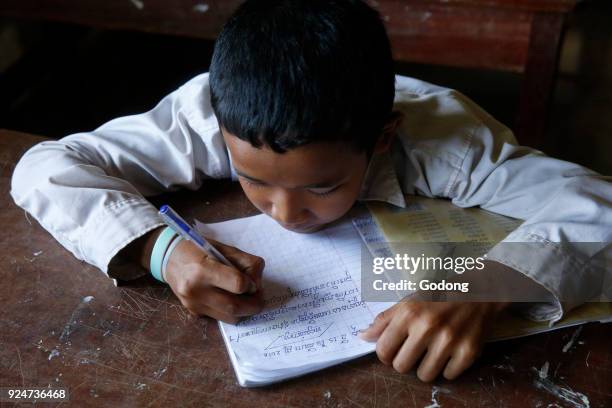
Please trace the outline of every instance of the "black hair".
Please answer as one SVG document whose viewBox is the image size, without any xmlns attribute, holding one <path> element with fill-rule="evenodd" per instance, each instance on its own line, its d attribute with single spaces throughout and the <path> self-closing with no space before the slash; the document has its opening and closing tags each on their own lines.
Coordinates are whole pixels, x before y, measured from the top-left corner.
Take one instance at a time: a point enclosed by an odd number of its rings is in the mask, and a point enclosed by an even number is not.
<svg viewBox="0 0 612 408">
<path fill-rule="evenodd" d="M 230 133 L 258 148 L 265 144 L 278 153 L 313 142 L 345 141 L 358 151 L 371 151 L 392 110 L 395 80 L 389 41 L 379 13 L 360 0 L 246 0 L 226 23 L 215 44 L 209 79 L 212 106 L 220 125 Z"/>
</svg>

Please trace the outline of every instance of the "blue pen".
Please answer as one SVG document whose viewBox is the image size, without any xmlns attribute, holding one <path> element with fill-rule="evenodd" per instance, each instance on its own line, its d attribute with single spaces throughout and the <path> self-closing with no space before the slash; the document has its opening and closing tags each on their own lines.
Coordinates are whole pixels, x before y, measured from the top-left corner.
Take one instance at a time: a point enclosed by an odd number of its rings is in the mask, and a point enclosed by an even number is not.
<svg viewBox="0 0 612 408">
<path fill-rule="evenodd" d="M 233 266 L 223 255 L 194 229 L 168 205 L 164 205 L 160 208 L 159 213 L 166 223 L 169 226 L 184 238 L 193 242 L 202 250 L 211 254 L 219 261 L 228 266 Z"/>
</svg>

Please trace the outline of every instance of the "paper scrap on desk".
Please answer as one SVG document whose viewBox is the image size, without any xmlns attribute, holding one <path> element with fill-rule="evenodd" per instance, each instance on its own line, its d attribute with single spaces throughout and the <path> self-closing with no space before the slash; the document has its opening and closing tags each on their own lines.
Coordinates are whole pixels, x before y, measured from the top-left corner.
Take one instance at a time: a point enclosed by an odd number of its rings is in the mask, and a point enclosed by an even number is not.
<svg viewBox="0 0 612 408">
<path fill-rule="evenodd" d="M 477 208 L 461 208 L 454 206 L 449 200 L 436 199 L 414 196 L 406 196 L 407 208 L 401 209 L 377 202 L 368 203 L 368 207 L 388 242 L 459 242 L 474 241 L 499 242 L 520 225 L 522 221 L 497 214 Z"/>
</svg>

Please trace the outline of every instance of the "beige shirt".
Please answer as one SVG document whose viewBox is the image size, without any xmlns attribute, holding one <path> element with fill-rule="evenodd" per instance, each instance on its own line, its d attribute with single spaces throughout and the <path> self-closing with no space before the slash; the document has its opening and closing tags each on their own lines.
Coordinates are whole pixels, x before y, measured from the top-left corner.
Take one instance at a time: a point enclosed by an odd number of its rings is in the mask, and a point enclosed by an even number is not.
<svg viewBox="0 0 612 408">
<path fill-rule="evenodd" d="M 479 206 L 494 212 L 526 221 L 506 238 L 506 242 L 530 242 L 530 254 L 498 248 L 491 251 L 489 258 L 503 263 L 532 278 L 551 293 L 550 301 L 531 305 L 529 312 L 534 319 L 556 321 L 569 309 L 598 295 L 610 285 L 610 267 L 595 272 L 588 267 L 589 260 L 600 251 L 610 251 L 612 234 L 612 188 L 609 179 L 578 165 L 548 157 L 536 150 L 518 146 L 512 132 L 459 92 L 437 86 L 412 78 L 396 76 L 395 109 L 404 113 L 405 117 L 391 152 L 375 156 L 369 166 L 360 199 L 384 201 L 405 207 L 404 193 L 446 198 L 459 207 Z M 154 108 L 146 113 L 114 119 L 91 132 L 74 134 L 57 141 L 45 141 L 31 148 L 18 163 L 13 176 L 11 194 L 17 204 L 26 210 L 67 249 L 79 258 L 118 278 L 132 278 L 144 273 L 136 268 L 113 268 L 119 251 L 136 238 L 163 224 L 155 207 L 143 197 L 181 188 L 197 190 L 206 178 L 235 178 L 229 155 L 210 104 L 208 74 L 200 74 L 167 96 Z M 587 246 L 574 243 L 595 242 Z"/>
</svg>

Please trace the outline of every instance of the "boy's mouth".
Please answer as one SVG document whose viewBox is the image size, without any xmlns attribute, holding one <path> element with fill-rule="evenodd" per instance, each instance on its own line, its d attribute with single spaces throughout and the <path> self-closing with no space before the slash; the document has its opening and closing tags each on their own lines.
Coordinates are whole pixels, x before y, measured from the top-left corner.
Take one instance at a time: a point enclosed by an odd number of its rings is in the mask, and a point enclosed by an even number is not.
<svg viewBox="0 0 612 408">
<path fill-rule="evenodd" d="M 317 231 L 323 227 L 323 225 L 317 224 L 289 224 L 279 223 L 282 227 L 288 230 L 299 233 L 308 233 L 315 232 Z"/>
</svg>

